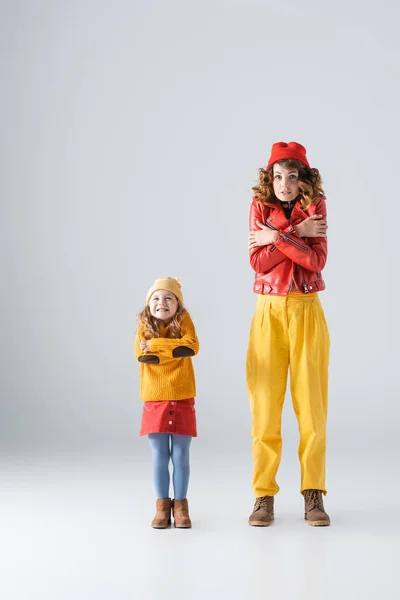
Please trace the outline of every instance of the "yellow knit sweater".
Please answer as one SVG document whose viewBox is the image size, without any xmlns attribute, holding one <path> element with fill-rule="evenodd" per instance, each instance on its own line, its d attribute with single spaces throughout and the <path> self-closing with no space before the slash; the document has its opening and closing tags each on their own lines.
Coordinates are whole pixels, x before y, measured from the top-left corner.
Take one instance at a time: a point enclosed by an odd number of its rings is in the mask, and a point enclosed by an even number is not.
<svg viewBox="0 0 400 600">
<path fill-rule="evenodd" d="M 160 323 L 160 337 L 149 340 L 150 352 L 143 352 L 140 348 L 140 342 L 145 339 L 144 334 L 144 325 L 139 325 L 135 340 L 135 354 L 137 359 L 151 355 L 159 358 L 159 364 L 140 363 L 140 397 L 144 401 L 180 400 L 196 396 L 196 390 L 194 372 L 191 357 L 174 358 L 173 351 L 180 347 L 189 348 L 196 355 L 199 349 L 199 344 L 194 325 L 188 312 L 182 314 L 181 323 L 182 338 L 169 338 L 168 333 L 168 326 Z"/>
</svg>

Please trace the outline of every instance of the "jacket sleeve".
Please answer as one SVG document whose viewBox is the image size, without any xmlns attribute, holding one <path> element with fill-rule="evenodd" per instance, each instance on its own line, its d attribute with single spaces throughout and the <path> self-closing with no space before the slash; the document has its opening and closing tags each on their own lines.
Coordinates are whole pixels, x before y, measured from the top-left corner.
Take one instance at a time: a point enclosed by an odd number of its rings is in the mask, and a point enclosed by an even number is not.
<svg viewBox="0 0 400 600">
<path fill-rule="evenodd" d="M 265 273 L 287 258 L 285 254 L 278 249 L 275 244 L 270 244 L 266 246 L 258 246 L 250 249 L 249 253 L 250 265 L 256 273 Z M 249 226 L 249 231 L 257 231 L 260 229 L 257 223 L 257 221 L 265 223 L 265 218 L 262 212 L 260 203 L 255 199 L 253 199 L 250 209 Z"/>
<path fill-rule="evenodd" d="M 182 338 L 166 338 L 162 337 L 149 339 L 150 353 L 158 355 L 161 358 L 179 358 L 187 356 L 192 356 L 197 354 L 199 350 L 199 344 L 193 322 L 188 312 L 186 312 L 183 316 L 181 324 Z"/>
<path fill-rule="evenodd" d="M 326 263 L 327 257 L 327 237 L 322 237 L 308 238 L 307 241 L 286 230 L 286 231 L 279 230 L 279 236 L 275 246 L 279 251 L 298 265 L 306 269 L 314 272 L 318 272 L 322 271 Z M 325 198 L 322 198 L 317 204 L 315 210 L 315 214 L 321 214 L 326 220 L 327 214 Z"/>
</svg>

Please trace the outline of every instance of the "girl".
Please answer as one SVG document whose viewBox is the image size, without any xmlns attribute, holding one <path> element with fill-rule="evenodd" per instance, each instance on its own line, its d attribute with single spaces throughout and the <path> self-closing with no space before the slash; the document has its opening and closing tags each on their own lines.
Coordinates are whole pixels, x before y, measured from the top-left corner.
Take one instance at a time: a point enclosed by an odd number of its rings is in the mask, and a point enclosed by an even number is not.
<svg viewBox="0 0 400 600">
<path fill-rule="evenodd" d="M 251 265 L 255 272 L 254 292 L 259 294 L 251 327 L 247 358 L 247 381 L 252 419 L 252 445 L 254 472 L 253 486 L 256 502 L 248 524 L 255 526 L 269 526 L 274 518 L 274 495 L 280 490 L 275 480 L 281 457 L 281 418 L 289 366 L 292 401 L 300 432 L 299 457 L 301 468 L 301 489 L 305 502 L 305 518 L 310 525 L 330 525 L 330 519 L 324 509 L 322 494 L 326 495 L 325 478 L 326 430 L 330 338 L 318 293 L 326 288 L 321 274 L 327 260 L 327 237 L 326 204 L 319 170 L 310 168 L 304 147 L 296 142 L 274 144 L 266 169 L 259 169 L 259 185 L 253 188 L 254 194 L 250 212 L 249 252 Z"/>
<path fill-rule="evenodd" d="M 165 529 L 171 522 L 171 511 L 174 518 L 174 526 L 180 528 L 191 528 L 191 523 L 186 495 L 189 481 L 189 451 L 192 437 L 197 437 L 195 407 L 195 380 L 191 357 L 198 353 L 199 345 L 195 329 L 190 316 L 184 307 L 181 287 L 178 279 L 166 277 L 157 279 L 147 293 L 146 306 L 138 316 L 138 329 L 135 341 L 135 353 L 140 364 L 140 395 L 144 403 L 140 435 L 148 435 L 152 451 L 154 483 L 157 495 L 156 514 L 152 522 L 152 528 Z M 169 494 L 170 477 L 169 472 L 169 462 L 171 458 L 173 466 L 173 485 L 175 498 L 171 501 Z"/>
</svg>

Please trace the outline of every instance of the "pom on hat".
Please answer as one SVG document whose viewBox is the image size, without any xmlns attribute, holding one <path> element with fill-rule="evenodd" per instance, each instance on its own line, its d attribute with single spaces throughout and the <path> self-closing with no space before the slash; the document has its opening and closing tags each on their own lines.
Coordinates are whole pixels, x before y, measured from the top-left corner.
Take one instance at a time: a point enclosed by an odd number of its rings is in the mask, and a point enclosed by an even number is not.
<svg viewBox="0 0 400 600">
<path fill-rule="evenodd" d="M 158 290 L 166 290 L 172 292 L 183 305 L 183 296 L 180 283 L 178 278 L 166 277 L 160 277 L 162 278 L 157 278 L 149 290 L 146 297 L 146 304 L 148 304 L 151 297 L 154 292 Z"/>
<path fill-rule="evenodd" d="M 267 169 L 271 166 L 276 162 L 285 159 L 292 159 L 297 160 L 307 167 L 310 167 L 306 155 L 306 151 L 305 147 L 300 144 L 296 142 L 291 142 L 287 143 L 283 142 L 278 142 L 273 144 L 271 151 L 271 155 L 266 168 Z"/>
</svg>

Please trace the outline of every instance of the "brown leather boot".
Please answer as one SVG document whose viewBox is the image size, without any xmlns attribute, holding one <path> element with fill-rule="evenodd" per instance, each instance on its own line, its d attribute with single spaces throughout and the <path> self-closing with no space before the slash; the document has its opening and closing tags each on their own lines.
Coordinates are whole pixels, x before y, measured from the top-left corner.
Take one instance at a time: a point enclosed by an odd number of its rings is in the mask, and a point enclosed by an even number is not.
<svg viewBox="0 0 400 600">
<path fill-rule="evenodd" d="M 274 519 L 274 496 L 265 496 L 263 497 L 256 498 L 252 514 L 250 515 L 248 523 L 252 526 L 265 527 L 270 525 Z"/>
<path fill-rule="evenodd" d="M 174 499 L 172 502 L 172 512 L 174 519 L 174 527 L 179 528 L 191 528 L 192 524 L 191 525 L 191 520 L 189 514 L 188 502 L 187 499 L 179 500 Z"/>
<path fill-rule="evenodd" d="M 329 516 L 325 511 L 323 503 L 322 494 L 322 490 L 312 489 L 308 489 L 303 492 L 305 503 L 305 518 L 311 526 L 330 526 L 330 520 Z"/>
<path fill-rule="evenodd" d="M 170 497 L 165 499 L 157 499 L 156 504 L 156 513 L 151 524 L 152 527 L 158 529 L 163 529 L 167 528 L 171 523 L 171 501 Z"/>
</svg>

